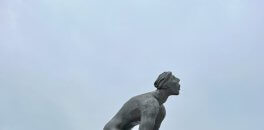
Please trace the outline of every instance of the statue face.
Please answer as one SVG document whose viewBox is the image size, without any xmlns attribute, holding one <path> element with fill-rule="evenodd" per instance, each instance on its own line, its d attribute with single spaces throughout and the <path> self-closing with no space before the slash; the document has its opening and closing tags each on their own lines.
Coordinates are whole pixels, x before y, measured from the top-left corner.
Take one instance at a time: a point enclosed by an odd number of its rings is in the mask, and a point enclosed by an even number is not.
<svg viewBox="0 0 264 130">
<path fill-rule="evenodd" d="M 176 78 L 175 76 L 171 76 L 170 80 L 168 81 L 167 81 L 166 85 L 169 91 L 172 95 L 179 95 L 180 86 L 179 81 L 180 83 L 180 79 Z"/>
</svg>

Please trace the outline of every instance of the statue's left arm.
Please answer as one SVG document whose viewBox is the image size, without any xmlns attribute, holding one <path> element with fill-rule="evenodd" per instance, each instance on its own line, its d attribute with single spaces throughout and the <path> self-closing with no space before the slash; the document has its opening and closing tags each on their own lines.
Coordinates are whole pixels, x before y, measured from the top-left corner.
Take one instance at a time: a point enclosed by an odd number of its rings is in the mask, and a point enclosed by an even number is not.
<svg viewBox="0 0 264 130">
<path fill-rule="evenodd" d="M 159 130 L 160 126 L 166 115 L 166 111 L 164 106 L 162 105 L 159 110 L 159 112 L 156 119 L 155 123 L 154 128 L 153 130 Z"/>
<path fill-rule="evenodd" d="M 139 130 L 153 130 L 155 126 L 155 122 L 157 115 L 158 117 L 159 109 L 159 104 L 157 102 L 153 101 L 146 101 L 148 102 L 143 108 L 141 111 L 141 119 L 140 123 Z"/>
</svg>

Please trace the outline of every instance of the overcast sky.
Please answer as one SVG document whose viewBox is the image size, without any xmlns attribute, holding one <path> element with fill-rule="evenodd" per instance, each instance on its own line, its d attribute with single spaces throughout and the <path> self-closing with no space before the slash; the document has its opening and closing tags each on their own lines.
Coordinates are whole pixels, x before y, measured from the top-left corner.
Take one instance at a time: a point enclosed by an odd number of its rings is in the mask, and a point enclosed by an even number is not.
<svg viewBox="0 0 264 130">
<path fill-rule="evenodd" d="M 101 130 L 107 121 L 111 119 L 124 103 L 133 96 L 154 90 L 153 84 L 159 74 L 165 71 L 172 71 L 175 76 L 180 78 L 182 88 L 180 96 L 171 96 L 165 104 L 167 115 L 160 129 L 165 130 L 264 130 L 264 106 L 263 102 L 264 96 L 264 59 L 264 2 L 260 0 L 127 0 L 0 0 L 0 130 Z"/>
</svg>

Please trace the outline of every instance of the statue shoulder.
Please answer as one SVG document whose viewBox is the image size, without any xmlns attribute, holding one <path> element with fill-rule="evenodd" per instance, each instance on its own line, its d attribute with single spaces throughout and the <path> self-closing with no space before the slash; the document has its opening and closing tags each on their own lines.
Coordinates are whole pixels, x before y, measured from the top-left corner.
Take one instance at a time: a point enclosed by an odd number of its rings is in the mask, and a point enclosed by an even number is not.
<svg viewBox="0 0 264 130">
<path fill-rule="evenodd" d="M 151 96 L 146 96 L 142 101 L 142 109 L 148 110 L 157 111 L 160 109 L 160 105 L 157 99 Z"/>
<path fill-rule="evenodd" d="M 137 105 L 142 109 L 150 109 L 148 110 L 152 109 L 159 110 L 162 105 L 160 105 L 157 99 L 150 93 L 146 93 L 144 94 L 138 95 L 131 98 L 129 102 L 136 102 Z"/>
</svg>

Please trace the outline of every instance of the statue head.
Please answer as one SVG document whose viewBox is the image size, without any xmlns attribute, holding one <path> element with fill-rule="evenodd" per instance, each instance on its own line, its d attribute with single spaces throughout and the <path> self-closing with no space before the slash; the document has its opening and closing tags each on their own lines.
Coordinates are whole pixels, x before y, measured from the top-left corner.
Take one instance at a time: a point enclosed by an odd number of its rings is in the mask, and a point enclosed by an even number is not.
<svg viewBox="0 0 264 130">
<path fill-rule="evenodd" d="M 167 91 L 169 94 L 174 95 L 179 95 L 180 85 L 179 83 L 180 79 L 176 77 L 171 73 L 173 72 L 167 71 L 169 72 L 164 72 L 158 76 L 157 80 L 154 82 L 154 86 L 158 89 L 162 89 Z"/>
</svg>

